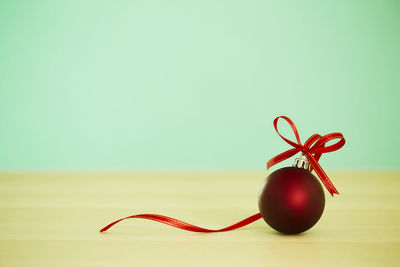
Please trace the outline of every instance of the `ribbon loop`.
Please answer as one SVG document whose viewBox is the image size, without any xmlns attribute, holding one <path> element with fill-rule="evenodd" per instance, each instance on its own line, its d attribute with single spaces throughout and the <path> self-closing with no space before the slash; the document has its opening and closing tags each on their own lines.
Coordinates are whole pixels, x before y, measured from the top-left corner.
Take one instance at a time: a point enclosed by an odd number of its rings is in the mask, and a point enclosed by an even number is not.
<svg viewBox="0 0 400 267">
<path fill-rule="evenodd" d="M 276 118 L 273 123 L 275 129 L 278 134 L 284 141 L 293 146 L 296 147 L 302 146 L 299 135 L 297 129 L 295 125 L 291 120 L 291 119 L 285 116 L 280 116 Z M 287 139 L 280 134 L 277 126 L 278 122 L 280 118 L 281 118 L 287 121 L 291 127 L 294 133 L 298 144 L 294 143 L 294 142 Z"/>
<path fill-rule="evenodd" d="M 325 172 L 319 164 L 318 162 L 323 153 L 333 152 L 343 147 L 345 143 L 344 136 L 338 132 L 334 133 L 330 133 L 323 136 L 316 134 L 312 135 L 302 146 L 297 128 L 296 127 L 292 120 L 285 116 L 280 116 L 275 119 L 273 123 L 275 129 L 278 134 L 285 142 L 294 147 L 270 159 L 267 163 L 267 169 L 280 162 L 291 157 L 299 152 L 305 155 L 311 166 L 310 171 L 314 170 L 331 195 L 339 194 L 337 190 L 332 183 Z M 279 119 L 283 119 L 288 122 L 293 131 L 297 141 L 296 143 L 282 136 L 279 131 L 277 126 Z M 336 143 L 326 146 L 326 143 L 334 140 L 338 140 Z"/>
</svg>

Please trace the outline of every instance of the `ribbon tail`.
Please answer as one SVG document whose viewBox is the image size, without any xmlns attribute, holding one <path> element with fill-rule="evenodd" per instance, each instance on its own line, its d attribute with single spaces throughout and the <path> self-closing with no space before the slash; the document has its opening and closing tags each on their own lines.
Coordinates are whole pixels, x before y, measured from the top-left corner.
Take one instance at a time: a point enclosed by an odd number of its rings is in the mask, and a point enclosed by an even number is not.
<svg viewBox="0 0 400 267">
<path fill-rule="evenodd" d="M 322 155 L 323 154 L 314 154 L 313 156 L 316 162 L 317 161 L 318 162 Z M 310 170 L 311 173 L 314 169 L 313 165 L 311 165 Z"/>
<path fill-rule="evenodd" d="M 313 168 L 319 177 L 321 181 L 332 196 L 335 194 L 339 194 L 339 193 L 325 172 L 316 160 L 311 154 L 307 153 L 305 155 Z"/>
<path fill-rule="evenodd" d="M 208 229 L 200 227 L 166 216 L 154 214 L 140 214 L 126 217 L 113 222 L 108 225 L 100 230 L 100 232 L 105 232 L 114 225 L 121 221 L 132 218 L 138 218 L 152 220 L 184 230 L 194 232 L 201 232 L 205 233 L 220 232 L 228 231 L 240 228 L 260 219 L 262 216 L 259 212 L 239 222 L 227 227 L 220 229 L 216 230 Z"/>
<path fill-rule="evenodd" d="M 295 148 L 288 150 L 270 159 L 267 163 L 267 169 L 268 169 L 274 165 L 278 163 L 291 157 L 296 154 L 300 151 L 298 148 Z"/>
</svg>

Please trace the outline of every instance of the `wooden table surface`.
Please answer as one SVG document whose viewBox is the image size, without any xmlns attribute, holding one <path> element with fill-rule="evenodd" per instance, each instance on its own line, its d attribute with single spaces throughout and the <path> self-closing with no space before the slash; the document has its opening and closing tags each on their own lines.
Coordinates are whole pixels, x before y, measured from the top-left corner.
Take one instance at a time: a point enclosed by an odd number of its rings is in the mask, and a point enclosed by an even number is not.
<svg viewBox="0 0 400 267">
<path fill-rule="evenodd" d="M 154 222 L 140 219 L 127 220 L 118 224 L 105 233 L 99 233 L 99 229 L 116 219 L 139 213 L 159 213 L 180 219 L 203 227 L 220 228 L 229 225 L 257 212 L 257 195 L 266 173 L 246 172 L 142 173 L 0 173 L 0 266 L 400 266 L 400 172 L 333 172 L 327 171 L 341 195 L 332 198 L 326 191 L 326 204 L 324 213 L 317 225 L 304 234 L 292 236 L 281 235 L 273 231 L 264 221 L 260 220 L 241 229 L 230 232 L 207 234 L 187 232 Z"/>
</svg>

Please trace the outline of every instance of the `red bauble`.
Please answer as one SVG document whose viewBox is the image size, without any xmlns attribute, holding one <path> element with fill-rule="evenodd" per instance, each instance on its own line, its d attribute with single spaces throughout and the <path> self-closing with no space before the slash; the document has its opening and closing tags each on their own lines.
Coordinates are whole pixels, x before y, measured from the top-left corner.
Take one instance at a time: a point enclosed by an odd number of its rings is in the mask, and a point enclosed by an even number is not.
<svg viewBox="0 0 400 267">
<path fill-rule="evenodd" d="M 259 209 L 264 220 L 274 229 L 285 234 L 297 234 L 306 231 L 316 224 L 323 212 L 325 204 L 325 197 L 322 187 L 316 177 L 307 169 L 295 167 L 285 167 L 274 172 L 268 176 L 259 198 Z"/>
</svg>

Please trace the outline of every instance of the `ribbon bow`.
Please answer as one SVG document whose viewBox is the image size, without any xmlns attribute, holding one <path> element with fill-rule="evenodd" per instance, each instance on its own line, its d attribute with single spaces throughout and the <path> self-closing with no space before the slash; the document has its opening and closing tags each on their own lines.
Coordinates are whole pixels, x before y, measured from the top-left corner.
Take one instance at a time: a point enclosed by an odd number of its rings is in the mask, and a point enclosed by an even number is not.
<svg viewBox="0 0 400 267">
<path fill-rule="evenodd" d="M 315 170 L 318 176 L 329 192 L 332 196 L 339 193 L 330 180 L 325 172 L 319 164 L 318 161 L 323 153 L 333 152 L 343 147 L 345 143 L 344 137 L 340 132 L 334 133 L 330 133 L 326 135 L 322 136 L 318 134 L 313 134 L 302 146 L 297 129 L 295 125 L 288 117 L 284 116 L 279 116 L 274 120 L 273 124 L 276 131 L 282 139 L 294 148 L 288 150 L 270 159 L 267 163 L 267 169 L 276 164 L 282 161 L 291 157 L 299 152 L 300 152 L 306 157 L 309 162 L 311 166 L 310 171 Z M 280 134 L 277 127 L 278 122 L 280 118 L 281 118 L 287 121 L 291 127 L 296 137 L 297 143 L 287 139 Z M 330 145 L 326 146 L 326 143 L 336 139 L 340 139 L 337 143 Z"/>
</svg>

